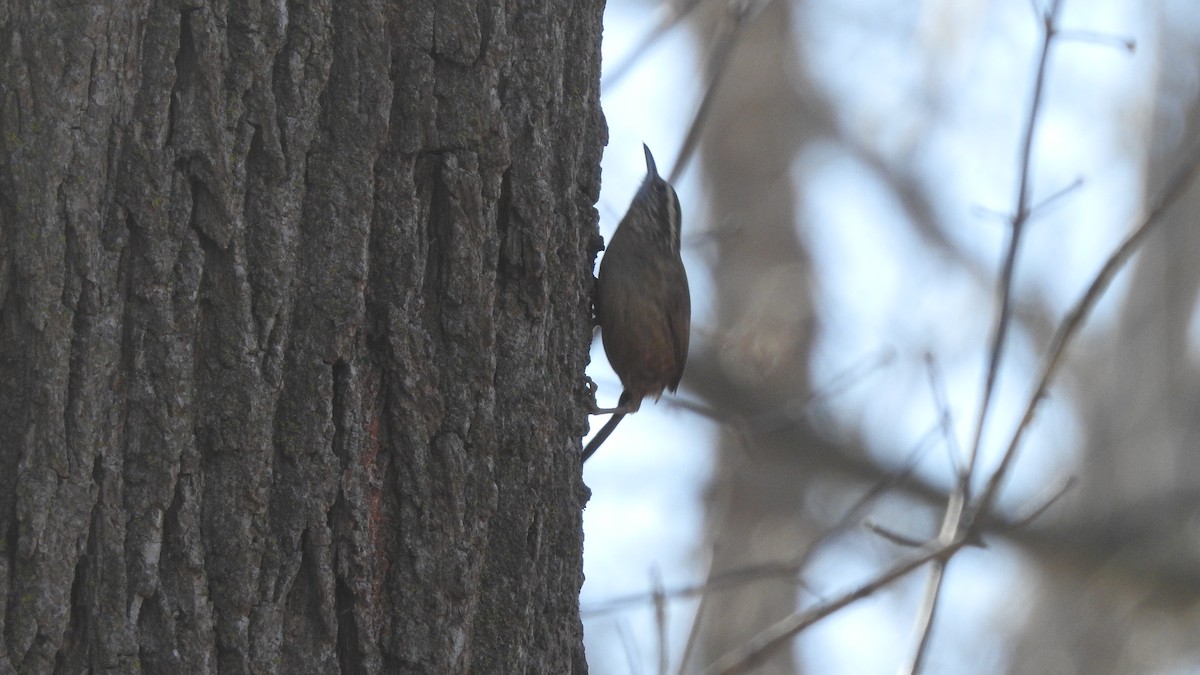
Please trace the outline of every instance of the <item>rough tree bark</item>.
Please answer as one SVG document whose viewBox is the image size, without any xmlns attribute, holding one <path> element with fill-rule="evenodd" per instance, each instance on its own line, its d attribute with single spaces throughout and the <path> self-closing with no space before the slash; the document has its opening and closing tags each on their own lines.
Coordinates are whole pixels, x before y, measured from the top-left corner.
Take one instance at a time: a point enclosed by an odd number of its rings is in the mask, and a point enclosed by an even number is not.
<svg viewBox="0 0 1200 675">
<path fill-rule="evenodd" d="M 590 338 L 589 296 L 604 127 L 598 100 L 600 4 L 567 0 L 354 2 L 128 1 L 89 4 L 0 1 L 0 672 L 584 672 L 577 599 L 582 577 L 578 439 L 585 430 L 583 374 Z"/>
</svg>

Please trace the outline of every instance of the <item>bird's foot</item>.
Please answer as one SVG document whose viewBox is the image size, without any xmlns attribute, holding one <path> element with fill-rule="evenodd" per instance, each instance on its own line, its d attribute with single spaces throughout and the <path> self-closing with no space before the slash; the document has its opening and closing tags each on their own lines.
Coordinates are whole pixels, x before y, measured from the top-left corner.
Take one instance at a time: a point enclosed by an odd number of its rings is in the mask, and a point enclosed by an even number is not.
<svg viewBox="0 0 1200 675">
<path fill-rule="evenodd" d="M 618 414 L 627 414 L 633 411 L 627 406 L 619 406 L 611 408 L 602 408 L 598 406 L 593 406 L 589 413 L 593 415 Z"/>
<path fill-rule="evenodd" d="M 623 415 L 635 413 L 639 410 L 640 406 L 640 400 L 636 403 L 628 401 L 615 407 L 609 408 L 602 408 L 594 404 L 590 412 L 591 415 L 614 414 L 619 414 Z"/>
</svg>

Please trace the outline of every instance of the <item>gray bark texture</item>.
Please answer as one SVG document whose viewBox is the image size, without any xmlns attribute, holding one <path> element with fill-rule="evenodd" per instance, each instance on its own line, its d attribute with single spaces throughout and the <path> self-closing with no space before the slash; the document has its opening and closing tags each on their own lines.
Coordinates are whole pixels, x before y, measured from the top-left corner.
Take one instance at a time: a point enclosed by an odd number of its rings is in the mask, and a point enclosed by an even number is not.
<svg viewBox="0 0 1200 675">
<path fill-rule="evenodd" d="M 584 673 L 579 605 L 583 487 L 577 457 L 584 416 L 600 153 L 605 139 L 598 88 L 601 3 L 549 0 L 286 1 L 47 3 L 0 2 L 0 672 Z"/>
</svg>

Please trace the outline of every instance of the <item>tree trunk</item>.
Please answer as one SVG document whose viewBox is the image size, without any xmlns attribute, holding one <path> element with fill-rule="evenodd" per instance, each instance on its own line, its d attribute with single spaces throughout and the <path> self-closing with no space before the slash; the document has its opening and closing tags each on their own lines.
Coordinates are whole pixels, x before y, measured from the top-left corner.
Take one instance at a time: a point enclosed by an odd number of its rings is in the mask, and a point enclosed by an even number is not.
<svg viewBox="0 0 1200 675">
<path fill-rule="evenodd" d="M 797 199 L 789 170 L 800 150 L 829 132 L 819 98 L 797 74 L 783 86 L 779 74 L 800 72 L 793 67 L 800 59 L 792 43 L 795 4 L 775 2 L 743 26 L 708 119 L 703 147 L 706 187 L 718 246 L 713 264 L 717 287 L 717 329 L 711 350 L 700 355 L 689 380 L 715 408 L 741 420 L 773 418 L 782 401 L 804 401 L 812 392 L 808 362 L 817 330 L 815 287 L 807 243 L 798 231 Z M 710 583 L 745 569 L 798 557 L 818 533 L 800 498 L 822 469 L 822 444 L 811 428 L 801 421 L 783 434 L 772 424 L 750 423 L 720 437 L 706 507 L 707 536 L 712 549 Z M 699 666 L 709 665 L 795 610 L 799 599 L 795 578 L 777 576 L 708 593 L 699 617 Z M 802 669 L 791 650 L 780 650 L 754 670 L 764 674 L 794 674 Z M 696 28 L 708 32 L 730 17 L 722 5 L 698 18 Z M 745 142 L 768 137 L 769 143 Z"/>
<path fill-rule="evenodd" d="M 585 671 L 577 599 L 582 578 L 580 510 L 586 498 L 576 455 L 585 426 L 583 372 L 591 336 L 589 302 L 603 125 L 598 99 L 600 4 L 570 2 L 325 2 L 182 2 L 74 4 L 0 3 L 0 507 L 0 672 L 401 672 L 564 673 Z"/>
</svg>

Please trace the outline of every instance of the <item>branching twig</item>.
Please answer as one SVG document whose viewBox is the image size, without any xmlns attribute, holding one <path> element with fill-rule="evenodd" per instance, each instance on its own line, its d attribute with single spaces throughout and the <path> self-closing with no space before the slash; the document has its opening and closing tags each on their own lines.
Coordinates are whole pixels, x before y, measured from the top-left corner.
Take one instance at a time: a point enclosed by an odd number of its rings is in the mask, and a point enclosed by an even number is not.
<svg viewBox="0 0 1200 675">
<path fill-rule="evenodd" d="M 961 528 L 958 536 L 945 540 L 940 537 L 924 544 L 922 553 L 906 561 L 896 564 L 870 581 L 851 591 L 784 619 L 762 632 L 741 648 L 728 654 L 708 668 L 705 672 L 726 674 L 742 672 L 764 659 L 801 631 L 829 615 L 883 588 L 927 563 L 933 563 L 939 570 L 963 547 L 978 544 L 977 531 L 967 528 Z M 1003 529 L 1010 530 L 1025 526 L 1063 496 L 1074 483 L 1074 479 L 1067 479 L 1061 483 L 1045 498 L 1037 502 L 1018 520 Z M 925 593 L 933 592 L 935 585 L 928 585 Z"/>
<path fill-rule="evenodd" d="M 684 586 L 673 590 L 660 591 L 665 599 L 683 599 L 691 597 L 708 595 L 713 591 L 737 586 L 761 580 L 798 575 L 823 543 L 852 526 L 873 503 L 910 476 L 933 443 L 940 430 L 933 428 L 919 440 L 902 467 L 880 479 L 854 501 L 836 522 L 815 539 L 795 559 L 746 566 L 710 576 L 705 583 Z M 600 605 L 580 610 L 584 616 L 597 616 L 620 610 L 630 606 L 656 602 L 659 591 L 636 593 L 611 599 Z"/>
<path fill-rule="evenodd" d="M 1200 148 L 1196 148 L 1171 178 L 1160 195 L 1144 213 L 1138 224 L 1108 259 L 1083 295 L 1069 311 L 1053 337 L 1042 367 L 1041 374 L 1018 425 L 1006 449 L 999 465 L 987 483 L 974 510 L 976 514 L 985 514 L 990 511 L 1025 433 L 1033 419 L 1042 400 L 1046 395 L 1051 381 L 1056 374 L 1067 348 L 1116 275 L 1147 237 L 1163 220 L 1162 215 L 1183 193 L 1196 178 L 1200 164 Z"/>
<path fill-rule="evenodd" d="M 744 672 L 785 644 L 804 629 L 838 610 L 872 594 L 932 560 L 938 560 L 949 556 L 970 542 L 963 538 L 948 543 L 935 546 L 916 556 L 896 564 L 870 581 L 829 601 L 785 618 L 759 634 L 738 649 L 721 658 L 703 672 L 707 675 L 727 675 Z"/>
<path fill-rule="evenodd" d="M 1163 212 L 1179 198 L 1200 172 L 1200 149 L 1196 149 L 1168 182 L 1163 192 L 1146 212 L 1132 232 L 1112 254 L 1081 298 L 1064 319 L 1052 342 L 1037 385 L 999 466 L 981 493 L 978 505 L 972 510 L 972 519 L 959 528 L 958 535 L 945 543 L 927 546 L 926 552 L 894 566 L 855 589 L 806 611 L 797 613 L 777 623 L 734 652 L 723 657 L 704 672 L 725 674 L 743 672 L 781 646 L 805 628 L 828 615 L 871 594 L 929 562 L 945 562 L 964 546 L 974 543 L 983 517 L 991 511 L 997 494 L 1018 447 L 1043 398 L 1068 346 L 1117 273 L 1162 219 Z M 1064 495 L 1074 483 L 1074 479 L 1067 479 L 1054 489 L 1048 498 L 1011 524 L 1010 529 L 1026 525 Z M 935 588 L 935 584 L 928 584 L 926 593 Z"/>
<path fill-rule="evenodd" d="M 1052 0 L 1042 16 L 1042 38 L 1030 104 L 1023 133 L 1016 204 L 1012 216 L 1009 241 L 998 283 L 999 301 L 988 358 L 986 376 L 974 433 L 966 463 L 948 502 L 938 540 L 942 542 L 954 541 L 965 536 L 962 527 L 980 452 L 980 448 L 1007 336 L 1011 326 L 1012 296 L 1016 261 L 1023 233 L 1031 213 L 1030 200 L 1034 137 L 1044 91 L 1050 55 L 1057 29 L 1056 23 L 1062 0 Z M 927 578 L 921 607 L 915 625 L 916 644 L 906 668 L 899 672 L 914 674 L 920 671 L 927 650 L 949 557 L 933 561 Z"/>
</svg>

